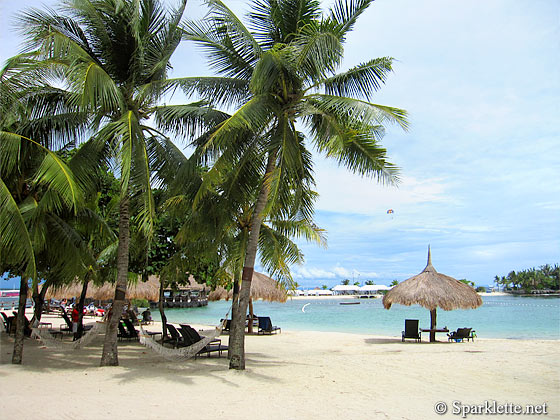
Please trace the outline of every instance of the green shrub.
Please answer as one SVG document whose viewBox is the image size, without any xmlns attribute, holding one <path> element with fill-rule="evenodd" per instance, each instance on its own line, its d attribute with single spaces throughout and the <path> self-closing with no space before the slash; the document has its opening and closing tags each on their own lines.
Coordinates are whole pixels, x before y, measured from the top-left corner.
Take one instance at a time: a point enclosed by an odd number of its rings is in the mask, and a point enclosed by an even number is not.
<svg viewBox="0 0 560 420">
<path fill-rule="evenodd" d="M 139 307 L 149 307 L 149 303 L 147 299 L 132 299 L 131 301 L 131 305 Z"/>
</svg>

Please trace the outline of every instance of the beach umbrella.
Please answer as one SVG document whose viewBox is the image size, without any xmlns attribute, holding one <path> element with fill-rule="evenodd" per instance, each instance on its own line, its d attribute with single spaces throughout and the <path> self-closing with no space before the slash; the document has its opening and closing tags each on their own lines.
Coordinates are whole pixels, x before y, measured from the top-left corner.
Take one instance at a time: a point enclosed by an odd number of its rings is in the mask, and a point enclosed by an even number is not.
<svg viewBox="0 0 560 420">
<path fill-rule="evenodd" d="M 252 300 L 259 300 L 259 299 L 267 301 L 284 303 L 287 299 L 287 290 L 276 281 L 270 277 L 258 272 L 254 272 L 252 281 L 251 283 L 250 296 Z M 208 298 L 209 301 L 215 301 L 223 299 L 228 300 L 232 298 L 233 294 L 232 290 L 227 290 L 221 286 L 209 293 Z"/>
<path fill-rule="evenodd" d="M 128 284 L 126 295 L 126 299 L 146 299 L 150 301 L 159 301 L 159 290 L 160 284 L 158 276 L 149 276 L 148 281 L 144 282 L 140 281 Z M 83 283 L 79 282 L 74 282 L 70 284 L 58 287 L 51 286 L 46 294 L 46 299 L 68 299 L 79 296 L 81 294 Z M 99 286 L 90 283 L 87 288 L 86 298 L 97 300 L 112 300 L 114 297 L 114 284 L 109 282 Z M 191 284 L 191 288 L 204 287 L 189 278 Z"/>
<path fill-rule="evenodd" d="M 252 325 L 254 317 L 253 304 L 253 300 L 257 300 L 261 299 L 267 301 L 284 303 L 287 299 L 287 290 L 272 278 L 261 273 L 254 272 L 251 284 L 249 306 L 249 317 L 248 332 L 252 333 L 253 329 L 253 325 Z M 227 290 L 222 287 L 218 287 L 208 295 L 208 301 L 214 301 L 223 299 L 228 300 L 232 298 L 233 294 L 232 290 Z"/>
<path fill-rule="evenodd" d="M 426 266 L 422 272 L 400 283 L 387 292 L 383 299 L 383 304 L 386 309 L 390 309 L 391 305 L 395 303 L 409 306 L 414 304 L 418 304 L 430 310 L 431 319 L 430 326 L 430 342 L 435 341 L 436 315 L 436 308 L 441 308 L 447 311 L 455 309 L 474 309 L 482 305 L 482 300 L 476 291 L 471 287 L 449 276 L 437 272 L 432 265 L 430 248 L 428 248 L 428 261 Z"/>
</svg>

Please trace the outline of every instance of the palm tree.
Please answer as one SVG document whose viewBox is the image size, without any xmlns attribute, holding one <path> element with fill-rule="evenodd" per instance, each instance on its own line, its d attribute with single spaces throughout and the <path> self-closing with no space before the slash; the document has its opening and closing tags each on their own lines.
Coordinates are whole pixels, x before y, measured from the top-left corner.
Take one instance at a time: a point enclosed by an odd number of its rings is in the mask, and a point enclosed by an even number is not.
<svg viewBox="0 0 560 420">
<path fill-rule="evenodd" d="M 181 40 L 181 32 L 178 27 L 184 12 L 186 0 L 182 0 L 178 8 L 168 11 L 159 0 L 69 0 L 64 2 L 60 12 L 31 10 L 20 16 L 19 25 L 27 40 L 26 49 L 36 52 L 36 62 L 32 69 L 37 77 L 58 77 L 63 82 L 78 108 L 89 116 L 88 129 L 92 136 L 77 154 L 83 160 L 84 173 L 91 167 L 90 162 L 113 162 L 120 181 L 119 225 L 116 284 L 112 313 L 108 323 L 101 361 L 101 366 L 118 365 L 117 327 L 125 299 L 129 261 L 130 217 L 134 217 L 148 241 L 152 233 L 155 208 L 151 187 L 166 182 L 159 174 L 165 172 L 165 167 L 181 160 L 182 153 L 165 134 L 170 132 L 183 136 L 196 131 L 206 124 L 213 125 L 223 119 L 222 113 L 202 108 L 200 103 L 188 105 L 158 105 L 174 86 L 167 78 L 171 57 Z M 155 116 L 155 126 L 149 126 L 146 121 Z"/>
<path fill-rule="evenodd" d="M 208 179 L 241 158 L 248 147 L 261 158 L 255 162 L 255 169 L 259 171 L 261 181 L 251 223 L 244 263 L 238 312 L 232 323 L 239 326 L 241 341 L 233 346 L 230 368 L 241 369 L 245 368 L 243 330 L 244 316 L 249 300 L 249 293 L 257 252 L 261 225 L 272 203 L 278 200 L 282 184 L 301 185 L 310 190 L 313 183 L 311 152 L 306 148 L 311 143 L 319 153 L 334 159 L 354 172 L 391 184 L 396 182 L 397 169 L 385 159 L 385 151 L 379 144 L 385 122 L 395 122 L 406 128 L 405 112 L 399 109 L 374 104 L 368 101 L 391 70 L 392 58 L 381 58 L 368 61 L 340 74 L 334 73 L 342 61 L 344 41 L 357 19 L 373 0 L 338 0 L 325 15 L 321 14 L 319 2 L 315 0 L 253 0 L 247 28 L 220 0 L 206 0 L 211 11 L 204 21 L 185 25 L 186 38 L 199 44 L 207 51 L 210 64 L 222 77 L 193 79 L 181 85 L 185 90 L 196 91 L 213 103 L 237 107 L 235 112 L 199 143 L 200 147 L 217 157 Z M 306 127 L 307 136 L 295 127 L 298 122 Z"/>
<path fill-rule="evenodd" d="M 373 285 L 375 284 L 373 280 L 369 280 L 365 282 L 365 285 Z"/>
<path fill-rule="evenodd" d="M 26 297 L 30 279 L 33 290 L 37 290 L 41 272 L 49 271 L 59 278 L 72 277 L 80 269 L 82 262 L 76 244 L 75 232 L 66 223 L 65 218 L 78 215 L 83 199 L 81 184 L 75 177 L 71 169 L 51 148 L 63 149 L 71 145 L 71 134 L 78 134 L 82 119 L 79 114 L 73 113 L 67 97 L 58 90 L 20 74 L 19 69 L 28 62 L 30 56 L 22 55 L 10 59 L 0 75 L 0 271 L 20 276 L 20 295 L 12 364 L 22 364 Z M 48 247 L 48 241 L 56 241 L 57 247 Z"/>
<path fill-rule="evenodd" d="M 220 257 L 220 267 L 215 274 L 217 282 L 233 288 L 232 307 L 232 319 L 237 315 L 240 287 L 242 280 L 243 265 L 250 233 L 250 229 L 258 188 L 246 188 L 252 182 L 258 186 L 258 178 L 252 170 L 253 159 L 245 159 L 241 164 L 221 173 L 219 185 L 212 193 L 205 193 L 194 210 L 192 206 L 192 197 L 184 195 L 174 197 L 168 201 L 182 214 L 190 214 L 177 236 L 178 242 L 183 245 L 182 253 L 186 253 L 195 244 L 210 238 L 213 244 L 207 244 L 196 252 L 216 252 Z M 304 191 L 300 188 L 292 188 L 281 193 L 283 200 L 278 200 L 268 213 L 261 226 L 259 239 L 260 259 L 264 269 L 287 289 L 294 289 L 294 284 L 290 270 L 290 265 L 303 263 L 303 255 L 297 245 L 293 242 L 293 238 L 300 238 L 326 246 L 323 230 L 316 226 L 310 218 L 312 205 L 315 195 L 313 191 Z M 230 348 L 238 337 L 230 330 Z M 253 313 L 250 305 L 249 315 L 251 321 Z M 252 332 L 252 322 L 249 323 L 249 332 Z M 185 203 L 189 208 L 181 208 Z M 243 179 L 243 184 L 237 181 Z"/>
</svg>

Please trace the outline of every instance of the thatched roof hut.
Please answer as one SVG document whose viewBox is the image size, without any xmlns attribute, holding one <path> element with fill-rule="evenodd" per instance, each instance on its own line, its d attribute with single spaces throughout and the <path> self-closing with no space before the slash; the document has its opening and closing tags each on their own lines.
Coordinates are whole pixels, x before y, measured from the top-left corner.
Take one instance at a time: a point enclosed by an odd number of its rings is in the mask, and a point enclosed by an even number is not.
<svg viewBox="0 0 560 420">
<path fill-rule="evenodd" d="M 136 283 L 127 285 L 126 299 L 146 299 L 152 301 L 158 301 L 160 284 L 158 276 L 149 276 L 148 281 L 144 282 L 140 280 Z M 46 294 L 46 299 L 67 299 L 80 296 L 82 289 L 83 283 L 75 282 L 69 285 L 56 288 L 54 286 L 49 289 Z M 90 284 L 87 291 L 86 298 L 98 300 L 110 300 L 114 298 L 115 289 L 115 285 L 111 283 L 106 283 L 101 286 L 97 286 Z M 193 290 L 205 290 L 205 285 L 197 283 L 192 276 L 190 276 L 188 289 Z"/>
<path fill-rule="evenodd" d="M 267 301 L 286 302 L 287 298 L 287 291 L 273 279 L 261 273 L 254 272 L 251 284 L 250 296 L 252 300 L 257 300 L 261 299 Z M 231 299 L 233 294 L 232 290 L 227 291 L 222 287 L 218 287 L 208 295 L 208 301 L 215 301 L 223 299 L 227 300 Z"/>
<path fill-rule="evenodd" d="M 431 316 L 431 325 L 430 329 L 436 329 L 436 308 L 439 307 L 447 311 L 455 309 L 474 309 L 482 305 L 482 300 L 476 291 L 471 287 L 449 276 L 437 272 L 433 266 L 431 260 L 431 253 L 429 247 L 428 252 L 428 261 L 426 266 L 422 272 L 402 282 L 387 292 L 383 299 L 383 305 L 387 310 L 395 303 L 409 306 L 414 304 L 418 304 L 430 310 Z M 430 341 L 435 341 L 435 331 L 430 331 Z"/>
</svg>

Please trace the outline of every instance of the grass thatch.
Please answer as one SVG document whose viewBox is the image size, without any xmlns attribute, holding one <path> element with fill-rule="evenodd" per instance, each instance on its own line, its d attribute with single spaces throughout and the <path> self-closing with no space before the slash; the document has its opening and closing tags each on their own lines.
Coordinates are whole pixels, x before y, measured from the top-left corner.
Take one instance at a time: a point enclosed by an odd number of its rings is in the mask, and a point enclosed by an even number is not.
<svg viewBox="0 0 560 420">
<path fill-rule="evenodd" d="M 127 285 L 126 299 L 146 299 L 150 301 L 159 301 L 159 292 L 160 284 L 158 276 L 149 276 L 148 281 L 144 282 L 140 280 L 136 283 Z M 72 284 L 56 288 L 52 287 L 46 292 L 46 299 L 67 299 L 80 296 L 83 284 L 78 282 Z M 115 291 L 115 285 L 111 283 L 106 283 L 101 286 L 89 285 L 87 291 L 86 298 L 97 300 L 113 300 Z M 192 290 L 204 290 L 205 286 L 196 282 L 192 276 L 189 278 L 190 286 L 184 287 Z"/>
<path fill-rule="evenodd" d="M 261 273 L 254 272 L 252 281 L 250 294 L 252 299 L 255 300 L 261 299 L 267 301 L 285 302 L 287 299 L 287 291 L 273 279 Z M 217 288 L 208 295 L 208 300 L 215 301 L 223 299 L 228 300 L 232 298 L 233 292 L 225 290 L 222 286 Z"/>
<path fill-rule="evenodd" d="M 431 263 L 431 257 L 429 253 L 427 266 L 421 273 L 413 277 L 402 282 L 387 292 L 383 299 L 383 305 L 387 310 L 395 303 L 409 306 L 414 304 L 418 304 L 430 310 L 436 309 L 438 307 L 445 310 L 464 309 L 474 309 L 482 305 L 482 300 L 476 291 L 471 287 L 451 277 L 437 272 Z"/>
</svg>

